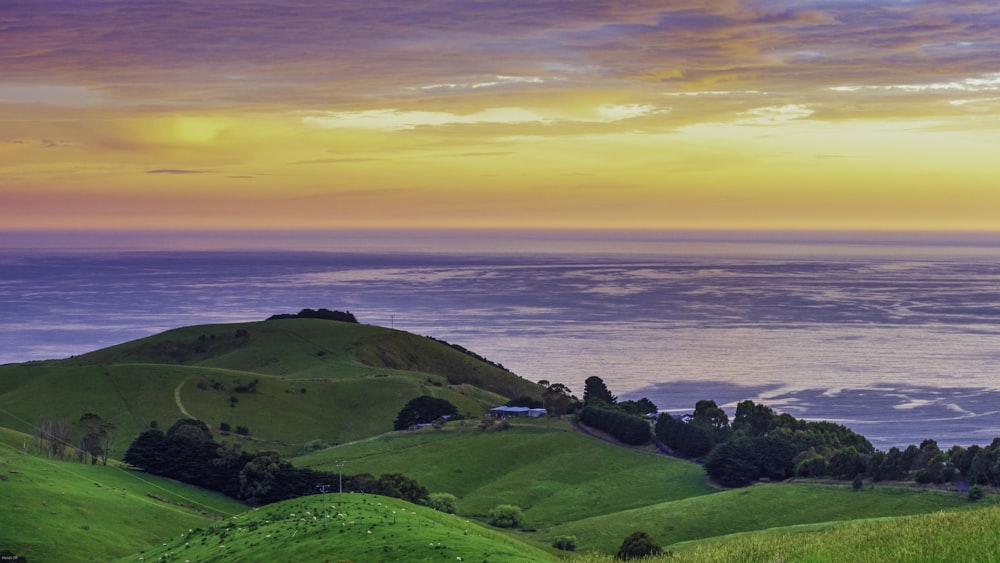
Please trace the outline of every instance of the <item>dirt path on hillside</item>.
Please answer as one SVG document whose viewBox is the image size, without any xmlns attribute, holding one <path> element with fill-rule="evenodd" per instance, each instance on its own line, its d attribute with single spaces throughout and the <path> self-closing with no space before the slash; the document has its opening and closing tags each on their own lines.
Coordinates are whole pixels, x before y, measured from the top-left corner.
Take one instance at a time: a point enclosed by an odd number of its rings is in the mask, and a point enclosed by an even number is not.
<svg viewBox="0 0 1000 563">
<path fill-rule="evenodd" d="M 189 419 L 193 419 L 197 420 L 196 417 L 192 416 L 185 408 L 181 400 L 181 390 L 184 385 L 186 380 L 180 383 L 174 390 L 174 399 L 176 404 L 182 415 Z"/>
</svg>

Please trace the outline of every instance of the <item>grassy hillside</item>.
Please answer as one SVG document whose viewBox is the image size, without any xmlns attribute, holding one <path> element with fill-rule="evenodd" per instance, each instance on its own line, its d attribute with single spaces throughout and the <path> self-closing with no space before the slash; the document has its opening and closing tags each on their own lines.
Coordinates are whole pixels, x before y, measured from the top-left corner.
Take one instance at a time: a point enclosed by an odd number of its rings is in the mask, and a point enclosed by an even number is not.
<svg viewBox="0 0 1000 563">
<path fill-rule="evenodd" d="M 771 563 L 777 561 L 795 561 L 855 563 L 859 561 L 910 562 L 1000 561 L 1000 505 L 988 504 L 973 510 L 946 512 L 900 517 L 832 523 L 820 526 L 795 526 L 704 540 L 671 546 L 674 555 L 645 559 L 649 563 Z M 571 559 L 570 563 L 611 563 L 615 561 L 611 556 L 592 554 Z"/>
<path fill-rule="evenodd" d="M 507 431 L 482 431 L 475 424 L 450 423 L 441 431 L 428 429 L 417 432 L 392 434 L 332 448 L 297 458 L 295 465 L 336 472 L 335 460 L 344 460 L 347 473 L 370 472 L 374 474 L 402 472 L 416 479 L 433 492 L 448 492 L 459 497 L 458 510 L 460 514 L 480 518 L 498 504 L 514 504 L 522 507 L 531 526 L 538 527 L 644 506 L 649 504 L 705 495 L 715 491 L 707 483 L 703 470 L 696 464 L 614 446 L 574 432 L 566 421 L 543 419 L 514 425 Z"/>
<path fill-rule="evenodd" d="M 582 548 L 610 552 L 616 550 L 626 536 L 636 530 L 648 531 L 663 546 L 695 539 L 802 524 L 814 524 L 845 520 L 908 515 L 947 510 L 961 510 L 978 506 L 968 502 L 965 495 L 917 488 L 883 487 L 853 491 L 849 485 L 833 485 L 790 483 L 756 485 L 748 488 L 731 490 L 712 495 L 655 504 L 631 510 L 587 518 L 553 527 L 548 535 L 575 535 L 580 538 Z"/>
<path fill-rule="evenodd" d="M 396 414 L 408 400 L 421 395 L 438 396 L 455 404 L 460 413 L 477 416 L 511 396 L 539 394 L 539 386 L 432 339 L 376 326 L 311 319 L 291 319 L 252 323 L 187 327 L 63 360 L 0 366 L 0 426 L 29 432 L 42 416 L 62 416 L 71 422 L 90 411 L 116 424 L 118 438 L 111 454 L 120 457 L 129 443 L 155 419 L 164 429 L 185 415 L 200 419 L 216 430 L 221 423 L 250 428 L 251 438 L 243 441 L 247 449 L 276 449 L 286 454 L 296 454 L 303 444 L 316 440 L 329 444 L 348 442 L 390 431 Z M 253 382 L 253 392 L 240 392 Z"/>
<path fill-rule="evenodd" d="M 0 550 L 9 550 L 32 561 L 101 561 L 138 551 L 190 528 L 210 526 L 219 519 L 245 511 L 245 506 L 229 498 L 175 482 L 118 468 L 53 461 L 19 453 L 27 436 L 0 428 Z"/>
<path fill-rule="evenodd" d="M 557 558 L 548 551 L 516 537 L 462 518 L 390 498 L 375 495 L 335 494 L 318 495 L 286 501 L 241 514 L 217 525 L 203 527 L 170 539 L 166 544 L 120 559 L 131 563 L 142 557 L 147 561 L 156 561 L 165 556 L 178 560 L 205 561 L 387 561 L 428 562 L 432 561 L 537 562 L 552 561 Z"/>
</svg>

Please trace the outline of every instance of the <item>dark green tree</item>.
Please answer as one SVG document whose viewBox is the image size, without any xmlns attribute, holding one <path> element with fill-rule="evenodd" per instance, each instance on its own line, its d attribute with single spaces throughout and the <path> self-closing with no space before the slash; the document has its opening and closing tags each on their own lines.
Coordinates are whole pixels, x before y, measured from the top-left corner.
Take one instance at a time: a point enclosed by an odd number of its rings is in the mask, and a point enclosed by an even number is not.
<svg viewBox="0 0 1000 563">
<path fill-rule="evenodd" d="M 662 547 L 656 542 L 654 538 L 644 531 L 636 531 L 631 534 L 625 539 L 615 555 L 615 558 L 619 560 L 633 560 L 658 555 L 663 552 Z"/>
<path fill-rule="evenodd" d="M 728 429 L 729 425 L 729 420 L 724 410 L 717 406 L 714 400 L 699 400 L 696 404 L 692 419 L 695 422 L 704 424 L 718 432 Z"/>
<path fill-rule="evenodd" d="M 163 432 L 155 428 L 141 433 L 131 444 L 123 456 L 123 462 L 135 468 L 141 469 L 150 473 L 159 474 L 156 469 L 161 465 L 161 456 L 165 446 L 166 437 Z"/>
<path fill-rule="evenodd" d="M 595 401 L 601 401 L 608 404 L 613 404 L 618 400 L 610 391 L 602 379 L 596 376 L 590 376 L 585 381 L 585 386 L 583 396 L 584 405 L 590 405 Z"/>
<path fill-rule="evenodd" d="M 428 491 L 415 480 L 398 473 L 391 473 L 381 475 L 378 480 L 378 484 L 376 494 L 402 499 L 415 504 L 420 504 L 426 501 L 428 497 Z"/>
<path fill-rule="evenodd" d="M 91 464 L 97 464 L 99 459 L 103 459 L 106 466 L 107 455 L 106 446 L 110 448 L 110 436 L 113 436 L 114 425 L 105 421 L 96 413 L 88 412 L 81 416 L 78 423 L 81 432 L 79 447 L 82 452 L 89 455 L 91 459 Z"/>
<path fill-rule="evenodd" d="M 743 431 L 750 435 L 766 435 L 770 429 L 772 419 L 776 416 L 773 410 L 765 405 L 760 405 L 756 404 L 751 400 L 745 400 L 738 403 L 732 425 L 733 429 Z"/>
<path fill-rule="evenodd" d="M 262 505 L 268 497 L 276 478 L 284 463 L 279 453 L 274 451 L 258 452 L 242 469 L 239 473 L 239 481 L 240 485 L 238 498 L 247 502 L 252 505 Z"/>
<path fill-rule="evenodd" d="M 454 416 L 458 414 L 457 408 L 447 400 L 429 396 L 420 396 L 409 401 L 398 413 L 394 423 L 394 430 L 406 430 L 417 424 L 429 423 L 446 416 Z"/>
<path fill-rule="evenodd" d="M 549 414 L 560 415 L 572 413 L 577 399 L 571 395 L 571 390 L 565 385 L 561 383 L 548 384 L 542 394 L 543 407 L 547 410 Z"/>
</svg>

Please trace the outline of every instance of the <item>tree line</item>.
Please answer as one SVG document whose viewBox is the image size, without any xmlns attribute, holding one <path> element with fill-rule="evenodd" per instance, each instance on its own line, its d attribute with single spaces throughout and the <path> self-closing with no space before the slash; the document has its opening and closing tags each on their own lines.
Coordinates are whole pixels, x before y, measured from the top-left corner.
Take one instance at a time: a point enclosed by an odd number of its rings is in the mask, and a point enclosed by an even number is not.
<svg viewBox="0 0 1000 563">
<path fill-rule="evenodd" d="M 315 493 L 317 484 L 342 483 L 344 492 L 365 492 L 398 498 L 421 504 L 428 498 L 428 491 L 416 481 L 401 474 L 384 474 L 377 478 L 368 473 L 341 476 L 337 474 L 295 467 L 276 451 L 245 452 L 237 445 L 216 443 L 205 422 L 192 419 L 181 419 L 174 424 L 164 433 L 154 426 L 140 435 L 131 443 L 122 460 L 133 468 L 223 493 L 231 497 L 257 506 Z"/>
<path fill-rule="evenodd" d="M 295 314 L 276 314 L 269 317 L 265 320 L 297 319 L 298 318 L 319 319 L 330 320 L 353 323 L 358 323 L 357 317 L 348 311 L 344 312 L 322 308 L 315 310 L 306 308 Z"/>
<path fill-rule="evenodd" d="M 1000 485 L 1000 437 L 985 447 L 974 445 L 967 448 L 956 445 L 944 452 L 932 438 L 904 448 L 893 447 L 886 451 L 876 450 L 866 438 L 842 425 L 824 421 L 808 421 L 797 419 L 786 413 L 777 414 L 770 407 L 747 400 L 738 403 L 733 421 L 712 400 L 698 401 L 693 413 L 683 420 L 665 414 L 660 417 L 654 429 L 655 436 L 680 456 L 702 460 L 707 473 L 719 483 L 729 486 L 743 486 L 762 479 L 786 479 L 792 477 L 829 478 L 847 480 L 869 479 L 873 482 L 911 480 L 924 484 L 957 482 L 995 486 Z"/>
<path fill-rule="evenodd" d="M 955 446 L 943 451 L 932 438 L 904 448 L 893 447 L 886 451 L 876 450 L 866 438 L 842 425 L 825 421 L 805 421 L 750 400 L 738 402 L 733 420 L 712 400 L 698 400 L 692 413 L 680 418 L 662 412 L 652 427 L 644 415 L 656 413 L 657 407 L 646 398 L 635 401 L 619 401 L 598 376 L 586 379 L 582 404 L 577 412 L 580 421 L 589 426 L 605 431 L 624 443 L 643 444 L 655 439 L 676 455 L 701 462 L 710 477 L 725 486 L 744 486 L 762 479 L 782 480 L 793 477 L 830 478 L 844 480 L 868 479 L 872 482 L 910 480 L 923 484 L 963 483 L 973 485 L 1000 486 L 1000 436 L 987 446 Z"/>
</svg>

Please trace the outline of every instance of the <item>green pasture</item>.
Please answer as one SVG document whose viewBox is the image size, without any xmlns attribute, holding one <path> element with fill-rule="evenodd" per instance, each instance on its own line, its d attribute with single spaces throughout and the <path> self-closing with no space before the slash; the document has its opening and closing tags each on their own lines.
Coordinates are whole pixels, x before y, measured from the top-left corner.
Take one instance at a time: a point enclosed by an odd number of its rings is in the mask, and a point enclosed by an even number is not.
<svg viewBox="0 0 1000 563">
<path fill-rule="evenodd" d="M 541 527 L 658 503 L 713 493 L 700 466 L 692 463 L 615 446 L 575 432 L 565 420 L 544 419 L 540 422 L 513 425 L 509 430 L 481 430 L 477 422 L 461 421 L 448 423 L 443 430 L 425 429 L 420 431 L 395 433 L 327 449 L 294 459 L 294 465 L 336 472 L 335 461 L 345 460 L 344 472 L 381 474 L 399 472 L 416 479 L 432 492 L 447 492 L 459 496 L 458 513 L 481 519 L 496 504 L 513 504 L 522 507 L 530 526 Z"/>
<path fill-rule="evenodd" d="M 803 524 L 817 524 L 838 521 L 919 514 L 945 510 L 961 510 L 976 506 L 968 502 L 965 494 L 906 487 L 877 487 L 854 491 L 850 485 L 831 485 L 807 483 L 775 483 L 758 485 L 709 495 L 653 504 L 639 508 L 586 518 L 552 527 L 545 536 L 574 535 L 580 538 L 581 548 L 607 552 L 616 550 L 623 539 L 635 530 L 642 530 L 652 535 L 663 546 L 696 539 Z"/>
<path fill-rule="evenodd" d="M 168 480 L 130 471 L 118 467 L 55 461 L 20 453 L 27 435 L 0 428 L 0 551 L 9 550 L 32 561 L 104 561 L 158 545 L 190 528 L 203 527 L 246 510 L 246 506 L 224 496 Z"/>
<path fill-rule="evenodd" d="M 1000 506 L 989 502 L 972 510 L 938 512 L 909 516 L 787 527 L 695 541 L 669 546 L 672 555 L 648 558 L 647 563 L 772 563 L 776 561 L 818 563 L 853 563 L 864 561 L 887 563 L 905 563 L 918 561 L 923 563 L 988 562 L 1000 560 Z M 571 558 L 568 563 L 612 563 L 616 560 L 609 555 L 591 553 Z"/>
<path fill-rule="evenodd" d="M 258 561 L 390 561 L 413 562 L 466 561 L 507 563 L 552 561 L 557 558 L 550 549 L 538 546 L 518 537 L 516 532 L 506 533 L 457 516 L 446 514 L 399 500 L 375 495 L 330 493 L 289 500 L 246 512 L 211 526 L 201 527 L 174 537 L 165 543 L 119 560 L 133 562 L 142 557 L 146 561 L 170 560 L 251 562 Z"/>
</svg>

